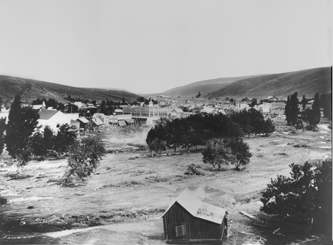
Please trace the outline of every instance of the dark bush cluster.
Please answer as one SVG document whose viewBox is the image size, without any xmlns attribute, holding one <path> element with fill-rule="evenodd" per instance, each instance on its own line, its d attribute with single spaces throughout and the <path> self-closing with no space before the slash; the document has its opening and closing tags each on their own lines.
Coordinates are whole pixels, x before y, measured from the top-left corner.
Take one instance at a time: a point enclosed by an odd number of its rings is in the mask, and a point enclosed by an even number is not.
<svg viewBox="0 0 333 245">
<path fill-rule="evenodd" d="M 76 133 L 69 125 L 65 124 L 60 126 L 57 134 L 54 134 L 52 130 L 48 127 L 44 128 L 43 132 L 38 131 L 32 135 L 29 139 L 29 146 L 33 155 L 41 157 L 52 156 L 55 152 L 58 156 L 68 152 L 69 148 L 73 145 L 76 139 Z"/>
<path fill-rule="evenodd" d="M 242 131 L 240 127 L 228 117 L 222 114 L 215 115 L 209 114 L 196 114 L 185 118 L 170 120 L 163 120 L 148 132 L 146 142 L 151 150 L 156 150 L 156 148 L 165 148 L 165 147 L 177 149 L 177 147 L 181 147 L 187 149 L 192 146 L 203 145 L 210 139 L 214 138 L 235 137 L 239 137 L 242 135 Z"/>
<path fill-rule="evenodd" d="M 271 182 L 263 192 L 261 200 L 263 204 L 262 210 L 267 213 L 272 214 L 277 214 L 285 221 L 295 222 L 312 225 L 313 231 L 331 233 L 332 201 L 332 160 L 325 160 L 318 164 L 312 164 L 306 161 L 303 165 L 299 164 L 291 164 L 290 166 L 291 170 L 290 177 L 283 176 L 281 175 L 276 178 L 271 180 Z"/>
<path fill-rule="evenodd" d="M 162 150 L 166 148 L 173 148 L 182 147 L 187 149 L 192 146 L 205 145 L 207 141 L 213 138 L 223 138 L 240 137 L 246 134 L 263 134 L 267 135 L 275 130 L 273 123 L 270 119 L 265 120 L 261 112 L 254 109 L 251 109 L 247 111 L 236 112 L 228 116 L 221 114 L 196 114 L 185 118 L 170 120 L 163 120 L 148 132 L 146 141 L 150 149 L 156 151 Z"/>
<path fill-rule="evenodd" d="M 273 132 L 275 131 L 275 127 L 270 119 L 265 120 L 263 114 L 259 111 L 258 111 L 253 108 L 251 108 L 251 109 L 238 112 L 235 112 L 230 115 L 231 120 L 236 123 L 240 126 L 244 134 L 248 135 L 253 134 L 258 135 L 256 134 L 261 134 L 268 135 Z"/>
</svg>

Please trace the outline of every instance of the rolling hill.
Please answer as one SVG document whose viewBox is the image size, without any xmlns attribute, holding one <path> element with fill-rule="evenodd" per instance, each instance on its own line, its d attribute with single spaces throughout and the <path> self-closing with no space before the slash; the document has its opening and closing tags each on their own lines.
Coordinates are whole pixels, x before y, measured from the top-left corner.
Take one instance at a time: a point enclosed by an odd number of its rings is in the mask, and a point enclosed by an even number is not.
<svg viewBox="0 0 333 245">
<path fill-rule="evenodd" d="M 178 87 L 165 91 L 162 95 L 175 96 L 195 96 L 200 91 L 201 95 L 211 98 L 231 96 L 236 97 L 255 97 L 278 96 L 286 96 L 297 91 L 301 95 L 313 96 L 315 92 L 324 93 L 331 92 L 331 74 L 330 67 L 322 67 L 318 68 L 276 74 L 258 75 L 243 77 L 223 78 L 201 81 L 188 84 L 184 86 Z"/>
<path fill-rule="evenodd" d="M 253 97 L 276 96 L 286 96 L 295 92 L 301 95 L 313 96 L 316 92 L 323 93 L 331 92 L 331 67 L 324 67 L 322 68 L 317 68 L 292 72 L 268 75 L 262 75 L 239 80 L 232 83 L 216 91 L 209 94 L 208 97 L 214 97 L 229 96 L 242 97 L 246 96 Z"/>
<path fill-rule="evenodd" d="M 72 97 L 76 98 L 96 100 L 103 100 L 107 99 L 115 101 L 121 101 L 123 97 L 127 101 L 133 101 L 137 99 L 138 95 L 129 92 L 118 90 L 101 89 L 89 88 L 84 88 L 74 87 L 53 83 L 35 80 L 16 77 L 6 76 L 0 76 L 0 96 L 4 101 L 8 101 L 14 98 L 15 95 L 21 93 L 23 101 L 30 102 L 37 98 L 51 98 L 55 99 L 60 102 L 64 102 L 66 97 L 69 95 Z"/>
<path fill-rule="evenodd" d="M 207 95 L 212 92 L 216 91 L 236 81 L 242 79 L 246 78 L 244 77 L 233 77 L 231 78 L 219 78 L 213 79 L 194 82 L 186 85 L 173 88 L 166 91 L 162 93 L 163 95 L 172 96 L 195 96 L 200 90 L 200 92 L 203 96 Z"/>
</svg>

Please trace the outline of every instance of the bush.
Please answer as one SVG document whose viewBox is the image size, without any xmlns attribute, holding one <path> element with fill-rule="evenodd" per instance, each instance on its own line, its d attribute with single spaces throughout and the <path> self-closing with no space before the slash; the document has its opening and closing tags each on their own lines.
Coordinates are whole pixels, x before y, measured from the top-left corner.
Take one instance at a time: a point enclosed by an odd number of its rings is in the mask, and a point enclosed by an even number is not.
<svg viewBox="0 0 333 245">
<path fill-rule="evenodd" d="M 272 214 L 278 214 L 284 221 L 295 221 L 306 224 L 312 225 L 313 231 L 329 233 L 331 232 L 332 202 L 332 164 L 331 160 L 326 160 L 317 165 L 307 162 L 302 165 L 296 164 L 290 164 L 291 172 L 289 178 L 281 175 L 271 181 L 271 183 L 267 185 L 267 188 L 263 191 L 261 201 L 263 204 L 262 210 L 267 213 Z"/>
<path fill-rule="evenodd" d="M 36 156 L 43 156 L 41 157 L 48 156 L 54 150 L 55 146 L 55 137 L 51 129 L 47 126 L 44 129 L 43 133 L 39 132 L 39 131 L 30 137 L 29 144 L 32 153 Z"/>
<path fill-rule="evenodd" d="M 73 145 L 76 139 L 76 135 L 77 137 L 75 130 L 68 125 L 69 124 L 63 124 L 65 125 L 61 125 L 57 134 L 54 138 L 55 145 L 54 146 L 55 150 L 59 153 L 63 153 L 68 152 L 69 148 Z"/>
<path fill-rule="evenodd" d="M 45 143 L 44 139 L 43 134 L 39 133 L 41 132 L 36 132 L 32 137 L 31 135 L 30 140 L 29 145 L 33 154 L 36 156 L 46 156 L 47 152 L 47 146 Z"/>
<path fill-rule="evenodd" d="M 203 157 L 203 162 L 211 164 L 215 168 L 221 169 L 221 165 L 229 165 L 233 164 L 238 171 L 242 168 L 240 167 L 248 164 L 252 155 L 249 151 L 249 148 L 247 144 L 243 142 L 242 138 L 229 138 L 225 139 L 212 139 L 207 142 L 206 147 L 202 153 Z"/>
<path fill-rule="evenodd" d="M 72 177 L 77 177 L 81 180 L 83 180 L 87 177 L 90 176 L 97 167 L 98 162 L 101 160 L 105 152 L 105 149 L 102 141 L 98 137 L 94 136 L 90 136 L 81 140 L 81 142 L 77 141 L 71 146 L 69 150 L 68 165 L 68 169 L 64 177 L 63 184 L 64 186 L 68 185 L 72 183 Z"/>
</svg>

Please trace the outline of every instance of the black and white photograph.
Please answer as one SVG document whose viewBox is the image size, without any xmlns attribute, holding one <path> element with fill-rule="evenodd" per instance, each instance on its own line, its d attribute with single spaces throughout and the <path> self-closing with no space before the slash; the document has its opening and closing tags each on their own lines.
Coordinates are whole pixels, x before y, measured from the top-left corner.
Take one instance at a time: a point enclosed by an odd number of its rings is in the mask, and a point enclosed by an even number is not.
<svg viewBox="0 0 333 245">
<path fill-rule="evenodd" d="M 332 122 L 333 0 L 5 0 L 0 0 L 0 245 L 136 245 L 159 245 L 176 244 L 199 245 L 332 245 Z"/>
</svg>

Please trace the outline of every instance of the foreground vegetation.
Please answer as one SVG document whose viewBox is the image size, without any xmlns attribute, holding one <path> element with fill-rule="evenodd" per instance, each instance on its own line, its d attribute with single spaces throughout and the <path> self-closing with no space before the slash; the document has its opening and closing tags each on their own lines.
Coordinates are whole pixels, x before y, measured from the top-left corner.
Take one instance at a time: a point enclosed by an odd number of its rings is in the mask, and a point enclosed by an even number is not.
<svg viewBox="0 0 333 245">
<path fill-rule="evenodd" d="M 312 232 L 319 233 L 325 233 L 331 236 L 332 204 L 332 160 L 326 160 L 316 164 L 307 162 L 303 164 L 291 164 L 290 167 L 291 168 L 290 177 L 280 175 L 273 179 L 262 194 L 261 202 L 263 203 L 262 211 L 271 214 L 277 214 L 285 222 L 291 222 L 297 224 L 302 224 L 311 226 Z"/>
<path fill-rule="evenodd" d="M 4 119 L 0 119 L 0 155 L 5 145 L 9 155 L 16 160 L 18 168 L 24 166 L 30 159 L 35 159 L 41 160 L 47 158 L 61 158 L 68 157 L 68 169 L 61 182 L 65 187 L 71 184 L 75 176 L 82 180 L 87 177 L 95 170 L 105 151 L 103 143 L 100 138 L 94 136 L 77 139 L 77 132 L 67 124 L 59 126 L 58 132 L 54 132 L 46 126 L 43 130 L 38 127 L 38 120 L 39 116 L 37 112 L 31 108 L 21 106 L 21 98 L 18 94 L 11 105 L 7 125 Z"/>
</svg>

